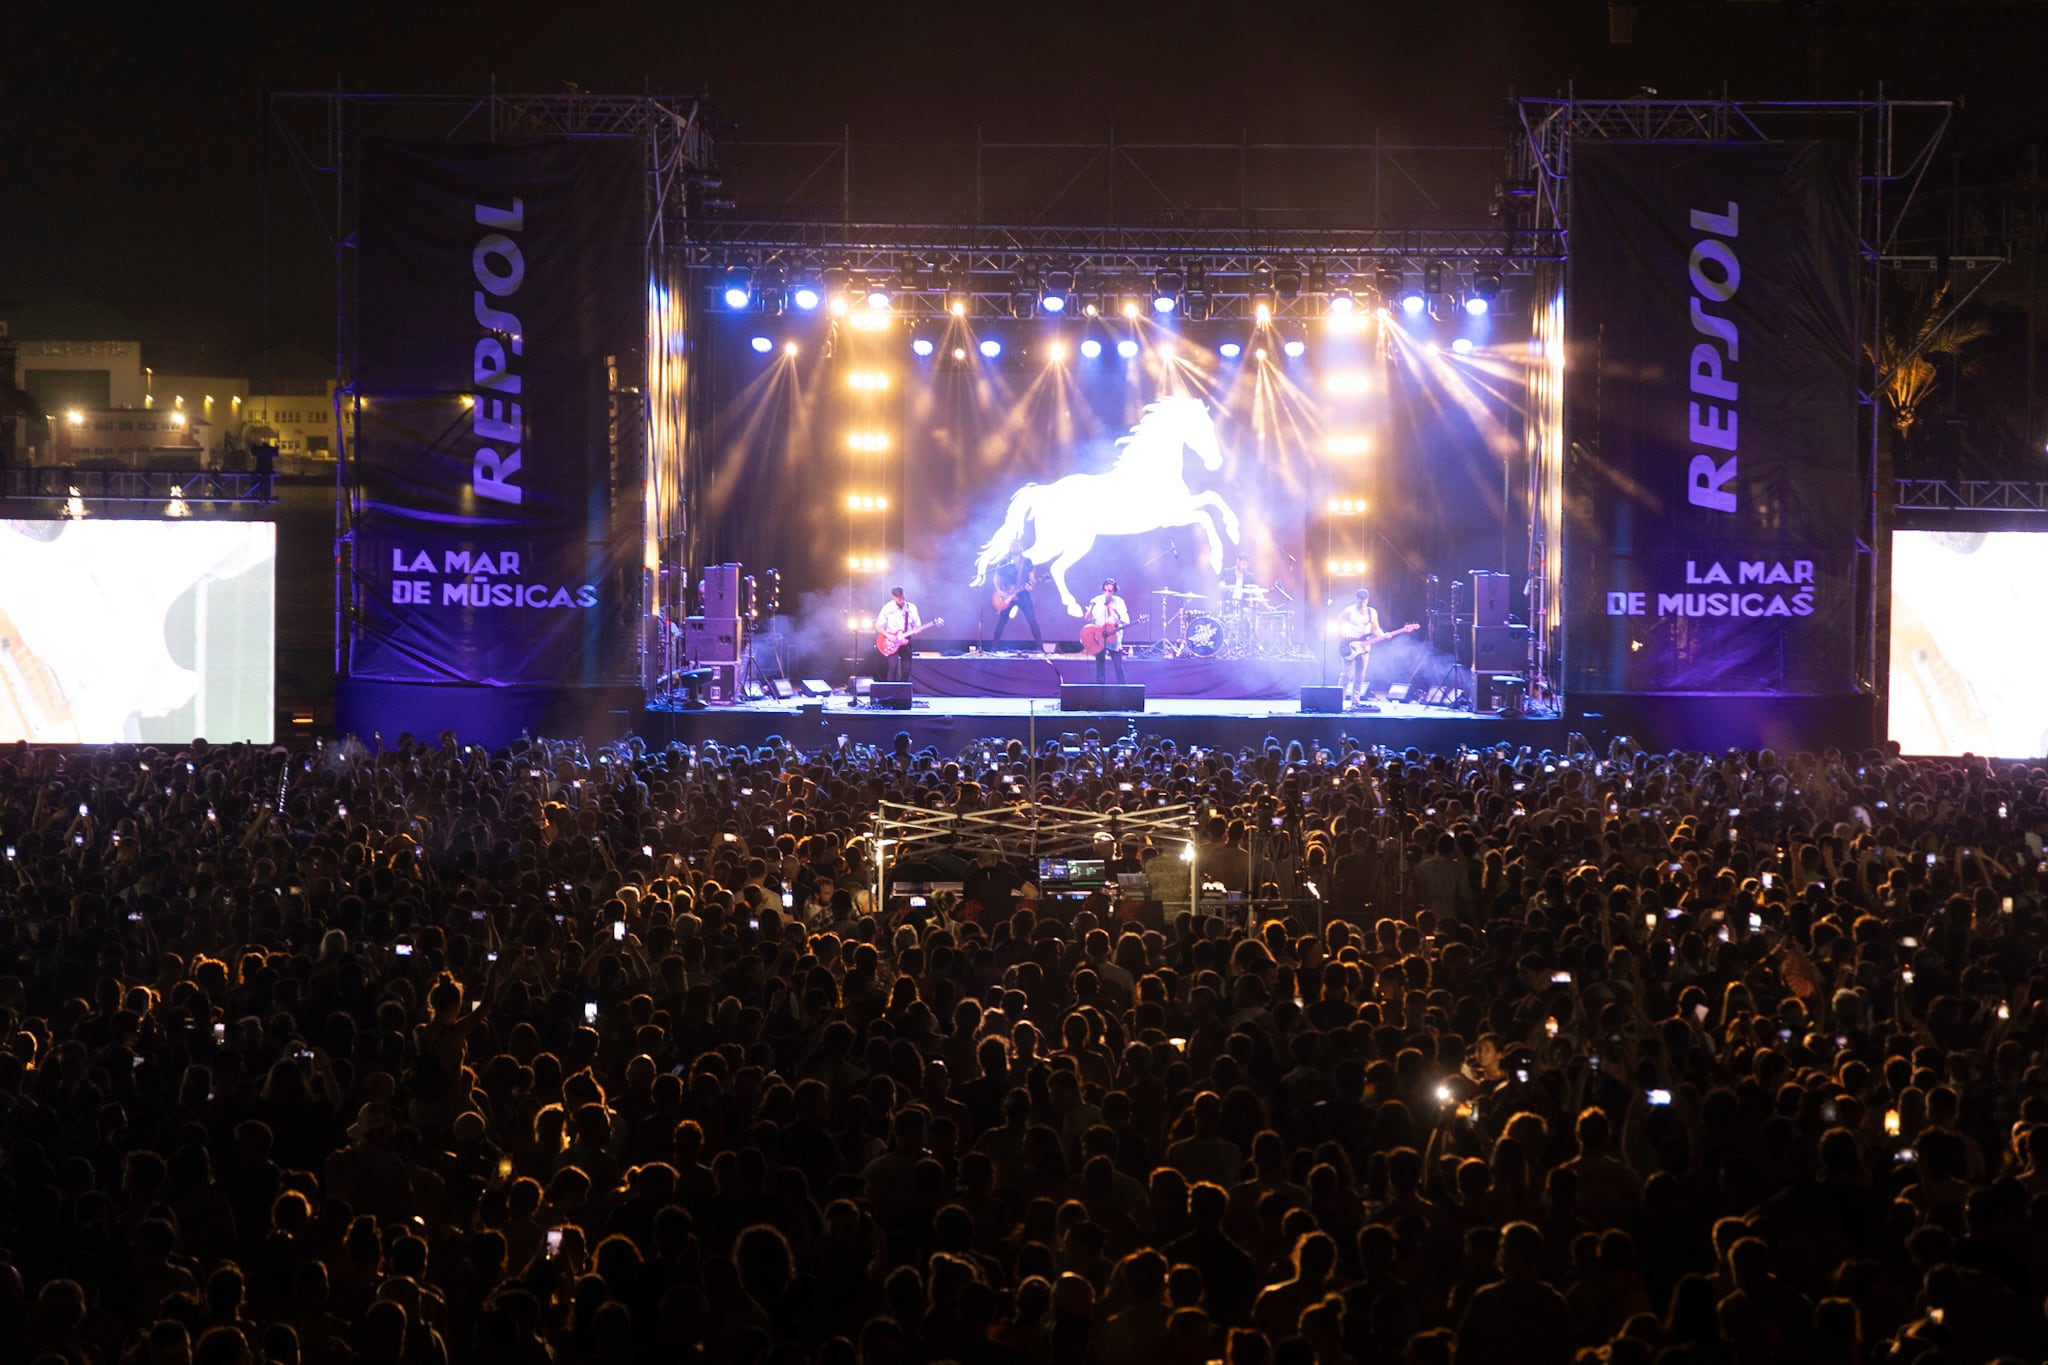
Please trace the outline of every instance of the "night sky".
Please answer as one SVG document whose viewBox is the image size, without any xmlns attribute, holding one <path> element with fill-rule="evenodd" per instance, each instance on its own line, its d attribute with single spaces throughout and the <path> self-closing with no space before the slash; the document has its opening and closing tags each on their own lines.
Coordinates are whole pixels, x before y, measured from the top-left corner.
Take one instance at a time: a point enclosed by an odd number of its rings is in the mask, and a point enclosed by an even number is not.
<svg viewBox="0 0 2048 1365">
<path fill-rule="evenodd" d="M 1340 141 L 1385 136 L 1468 142 L 1500 141 L 1508 94 L 1628 94 L 1648 84 L 1666 98 L 1718 94 L 1778 99 L 1889 94 L 1903 98 L 1963 97 L 1965 104 L 1948 145 L 1960 181 L 2012 178 L 2043 131 L 2042 56 L 2048 49 L 2048 7 L 2040 3 L 1642 4 L 1632 46 L 1609 45 L 1607 6 L 1594 0 L 1527 0 L 1513 4 L 1435 2 L 1423 4 L 1035 4 L 438 6 L 421 4 L 136 6 L 17 4 L 0 12 L 0 302 L 84 297 L 124 308 L 160 340 L 177 331 L 196 341 L 252 336 L 260 321 L 264 251 L 262 97 L 267 90 L 442 91 L 601 89 L 706 91 L 747 136 L 893 139 L 1060 138 L 1236 139 Z M 332 335 L 329 255 L 301 191 L 273 156 L 270 270 L 273 319 L 280 334 L 316 346 Z"/>
</svg>

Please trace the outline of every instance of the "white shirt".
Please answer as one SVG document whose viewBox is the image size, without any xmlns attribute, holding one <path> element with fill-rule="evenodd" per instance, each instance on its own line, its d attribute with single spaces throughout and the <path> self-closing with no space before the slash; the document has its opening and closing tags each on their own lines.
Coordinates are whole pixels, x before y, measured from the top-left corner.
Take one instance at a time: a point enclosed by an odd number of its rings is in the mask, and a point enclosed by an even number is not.
<svg viewBox="0 0 2048 1365">
<path fill-rule="evenodd" d="M 1106 625 L 1113 621 L 1120 625 L 1129 625 L 1130 617 L 1124 598 L 1112 593 L 1102 593 L 1093 598 L 1087 606 L 1087 623 L 1094 625 Z"/>
<path fill-rule="evenodd" d="M 1366 636 L 1380 633 L 1376 611 L 1369 605 L 1355 602 L 1340 612 L 1338 619 L 1339 636 L 1348 642 Z"/>
<path fill-rule="evenodd" d="M 900 637 L 921 624 L 917 607 L 908 601 L 899 603 L 892 597 L 876 614 L 876 628 L 878 632 Z"/>
</svg>

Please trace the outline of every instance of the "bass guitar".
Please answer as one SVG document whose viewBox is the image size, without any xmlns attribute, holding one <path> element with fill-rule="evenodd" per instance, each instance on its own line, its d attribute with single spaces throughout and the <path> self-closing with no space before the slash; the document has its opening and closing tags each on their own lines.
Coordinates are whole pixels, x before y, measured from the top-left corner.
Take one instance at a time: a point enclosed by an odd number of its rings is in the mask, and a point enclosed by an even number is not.
<svg viewBox="0 0 2048 1365">
<path fill-rule="evenodd" d="M 1080 631 L 1080 641 L 1083 654 L 1091 656 L 1119 647 L 1121 631 L 1128 627 L 1123 623 L 1113 621 L 1099 625 L 1092 624 L 1083 626 Z M 1147 620 L 1148 616 L 1140 615 L 1128 624 L 1138 624 Z"/>
<path fill-rule="evenodd" d="M 1347 663 L 1369 650 L 1372 646 L 1419 629 L 1419 623 L 1412 622 L 1394 630 L 1347 639 L 1343 645 L 1342 660 Z"/>
<path fill-rule="evenodd" d="M 941 617 L 915 627 L 905 632 L 893 633 L 878 630 L 876 638 L 876 649 L 885 657 L 893 656 L 907 643 L 918 635 L 943 624 L 945 619 Z"/>
</svg>

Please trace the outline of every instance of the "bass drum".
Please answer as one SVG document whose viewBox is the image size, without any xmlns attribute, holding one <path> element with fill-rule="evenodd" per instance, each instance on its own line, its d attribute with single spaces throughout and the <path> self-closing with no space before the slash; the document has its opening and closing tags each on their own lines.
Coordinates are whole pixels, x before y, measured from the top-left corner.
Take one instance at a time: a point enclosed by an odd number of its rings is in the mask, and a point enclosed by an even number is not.
<svg viewBox="0 0 2048 1365">
<path fill-rule="evenodd" d="M 1224 641 L 1223 623 L 1214 616 L 1206 614 L 1196 614 L 1186 617 L 1183 637 L 1184 652 L 1195 657 L 1206 659 L 1215 657 L 1221 651 Z"/>
</svg>

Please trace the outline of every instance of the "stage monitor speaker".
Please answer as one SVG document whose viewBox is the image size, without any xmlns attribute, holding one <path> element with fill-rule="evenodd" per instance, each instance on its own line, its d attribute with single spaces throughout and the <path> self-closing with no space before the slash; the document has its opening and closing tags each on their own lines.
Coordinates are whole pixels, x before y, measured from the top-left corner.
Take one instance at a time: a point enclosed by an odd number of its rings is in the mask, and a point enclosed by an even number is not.
<svg viewBox="0 0 2048 1365">
<path fill-rule="evenodd" d="M 795 685 L 788 678 L 774 678 L 769 681 L 769 688 L 776 699 L 785 701 L 793 699 L 796 695 Z"/>
<path fill-rule="evenodd" d="M 1411 689 L 1410 684 L 1391 684 L 1387 690 L 1386 696 L 1388 701 L 1393 702 L 1409 701 Z"/>
<path fill-rule="evenodd" d="M 1530 633 L 1525 626 L 1491 626 L 1482 624 L 1474 627 L 1471 667 L 1475 673 L 1520 673 L 1527 667 Z"/>
<path fill-rule="evenodd" d="M 908 710 L 912 708 L 913 687 L 911 683 L 875 681 L 869 686 L 870 705 L 881 709 Z"/>
<path fill-rule="evenodd" d="M 806 678 L 801 680 L 798 685 L 803 696 L 817 698 L 829 696 L 833 689 L 822 679 Z"/>
<path fill-rule="evenodd" d="M 1307 685 L 1300 689 L 1300 711 L 1305 714 L 1337 714 L 1343 712 L 1343 688 L 1338 685 Z"/>
<path fill-rule="evenodd" d="M 1145 707 L 1145 692 L 1143 684 L 1086 684 L 1062 683 L 1060 689 L 1060 707 L 1061 711 L 1106 712 L 1142 711 Z"/>
<path fill-rule="evenodd" d="M 1504 573 L 1473 570 L 1469 575 L 1473 584 L 1473 617 L 1479 626 L 1507 626 L 1510 615 L 1510 595 L 1508 575 Z"/>
</svg>

